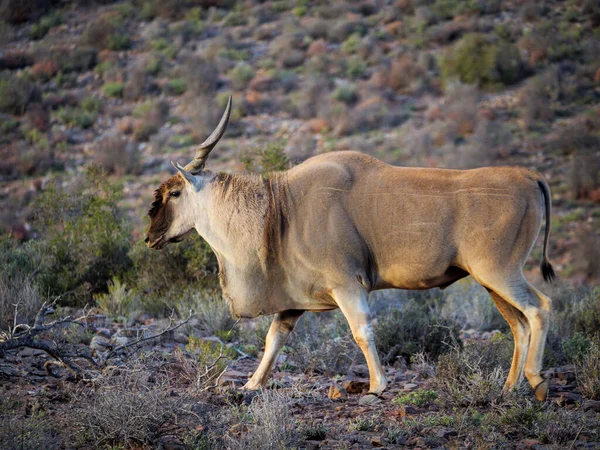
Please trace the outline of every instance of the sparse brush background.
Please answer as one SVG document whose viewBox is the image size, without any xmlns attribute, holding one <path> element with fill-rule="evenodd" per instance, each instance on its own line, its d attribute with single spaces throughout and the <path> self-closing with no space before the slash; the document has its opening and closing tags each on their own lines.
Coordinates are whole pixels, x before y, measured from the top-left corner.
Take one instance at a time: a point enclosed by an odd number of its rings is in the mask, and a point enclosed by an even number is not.
<svg viewBox="0 0 600 450">
<path fill-rule="evenodd" d="M 555 310 L 543 366 L 575 365 L 578 389 L 588 399 L 600 399 L 600 107 L 600 4 L 594 0 L 545 1 L 409 0 L 387 1 L 227 0 L 0 0 L 0 331 L 19 323 L 31 323 L 43 301 L 57 299 L 59 317 L 89 306 L 116 322 L 130 327 L 194 310 L 198 313 L 194 336 L 215 336 L 240 353 L 256 358 L 264 342 L 269 320 L 235 323 L 219 296 L 216 259 L 205 242 L 196 235 L 156 253 L 142 243 L 153 190 L 172 173 L 169 160 L 188 161 L 194 149 L 214 128 L 230 94 L 235 104 L 228 132 L 209 160 L 211 170 L 268 172 L 286 169 L 317 153 L 355 149 L 397 165 L 466 168 L 488 165 L 521 165 L 537 169 L 549 180 L 553 195 L 551 258 L 560 278 L 554 286 L 542 285 L 538 271 L 542 243 L 537 244 L 526 267 L 527 276 L 553 298 Z M 485 430 L 472 438 L 483 445 L 525 435 L 560 446 L 577 438 L 579 417 L 574 411 L 544 410 L 514 397 L 487 415 L 471 408 L 489 406 L 500 391 L 512 353 L 511 333 L 485 291 L 467 279 L 444 291 L 374 293 L 377 347 L 386 366 L 412 367 L 433 380 L 434 394 L 397 402 L 436 403 L 442 408 L 468 408 L 462 417 L 442 414 L 404 429 L 386 427 L 387 442 L 399 444 L 426 426 L 464 427 Z M 47 410 L 9 396 L 0 399 L 0 441 L 8 448 L 51 448 L 63 445 L 101 447 L 154 444 L 173 423 L 186 424 L 178 439 L 187 448 L 265 448 L 265 441 L 283 449 L 328 433 L 327 427 L 307 421 L 289 429 L 290 398 L 270 393 L 247 408 L 232 394 L 222 394 L 233 409 L 218 416 L 168 393 L 176 377 L 148 378 L 120 373 L 87 390 L 69 393 L 67 401 L 90 402 L 114 421 L 103 423 L 83 408 L 62 419 L 85 431 L 76 443 L 49 424 Z M 341 313 L 304 316 L 283 352 L 282 371 L 330 376 L 343 375 L 364 362 Z M 195 347 L 192 340 L 176 364 L 192 386 L 198 386 L 198 371 L 216 357 L 214 348 Z M 214 440 L 223 428 L 236 423 L 243 439 Z M 137 374 L 167 363 L 152 358 L 138 362 Z M 377 425 L 367 420 L 351 422 L 350 431 L 372 431 Z M 492 339 L 462 343 L 460 337 L 493 331 Z M 145 410 L 115 433 L 130 407 Z M 89 343 L 90 336 L 67 333 L 58 341 Z M 268 405 L 279 407 L 281 416 L 271 417 Z M 148 392 L 143 403 L 130 392 Z"/>
</svg>

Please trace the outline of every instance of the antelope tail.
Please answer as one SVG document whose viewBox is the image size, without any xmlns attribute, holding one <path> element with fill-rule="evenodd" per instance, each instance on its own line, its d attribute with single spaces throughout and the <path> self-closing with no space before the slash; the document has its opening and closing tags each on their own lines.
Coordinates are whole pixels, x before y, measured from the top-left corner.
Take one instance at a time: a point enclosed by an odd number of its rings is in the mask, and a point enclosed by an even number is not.
<svg viewBox="0 0 600 450">
<path fill-rule="evenodd" d="M 545 203 L 545 231 L 543 249 L 543 257 L 540 266 L 543 278 L 547 282 L 552 282 L 556 277 L 554 270 L 548 258 L 547 253 L 551 222 L 550 218 L 551 214 L 551 196 L 548 184 L 543 180 L 538 180 L 538 184 L 542 192 Z"/>
</svg>

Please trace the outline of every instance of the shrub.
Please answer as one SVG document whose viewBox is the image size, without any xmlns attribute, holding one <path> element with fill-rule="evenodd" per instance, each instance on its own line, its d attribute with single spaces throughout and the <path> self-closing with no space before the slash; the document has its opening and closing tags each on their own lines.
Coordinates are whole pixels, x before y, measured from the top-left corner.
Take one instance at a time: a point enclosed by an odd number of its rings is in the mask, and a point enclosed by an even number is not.
<svg viewBox="0 0 600 450">
<path fill-rule="evenodd" d="M 0 275 L 0 333 L 7 331 L 14 325 L 16 312 L 16 323 L 31 324 L 43 301 L 37 286 L 30 279 L 30 274 L 35 272 L 37 264 L 30 251 L 30 245 L 26 244 L 22 245 L 10 238 L 6 237 L 0 239 L 0 265 L 3 269 Z"/>
<path fill-rule="evenodd" d="M 100 292 L 106 290 L 107 282 L 117 275 L 124 273 L 132 265 L 127 255 L 130 244 L 130 226 L 124 218 L 118 205 L 121 195 L 118 187 L 110 184 L 106 179 L 103 171 L 97 166 L 89 166 L 83 178 L 76 179 L 70 188 L 49 185 L 36 202 L 36 225 L 46 231 L 44 239 L 35 243 L 41 264 L 37 278 L 41 291 L 53 296 L 60 296 L 60 304 L 71 304 L 87 300 L 89 292 Z"/>
<path fill-rule="evenodd" d="M 115 318 L 127 316 L 131 310 L 135 297 L 130 289 L 128 289 L 126 284 L 120 282 L 118 278 L 114 278 L 113 280 L 108 282 L 108 293 L 100 293 L 95 296 L 95 298 L 98 308 L 105 314 L 111 318 Z"/>
<path fill-rule="evenodd" d="M 31 39 L 36 40 L 42 39 L 49 31 L 52 28 L 58 26 L 62 24 L 64 19 L 60 12 L 55 12 L 51 14 L 43 17 L 39 22 L 33 25 L 32 26 L 29 33 Z"/>
<path fill-rule="evenodd" d="M 330 315 L 324 313 L 317 315 L 309 315 L 300 319 L 292 336 L 290 344 L 292 351 L 291 357 L 298 368 L 306 373 L 322 373 L 331 375 L 340 374 L 346 374 L 354 362 L 363 361 L 359 348 L 353 341 L 352 335 L 344 317 L 338 313 Z"/>
<path fill-rule="evenodd" d="M 3 20 L 0 20 L 0 45 L 4 46 L 8 44 L 12 39 L 14 34 L 13 30 L 10 24 L 9 24 Z"/>
<path fill-rule="evenodd" d="M 440 401 L 446 406 L 481 406 L 488 405 L 501 394 L 506 377 L 508 367 L 512 359 L 512 350 L 510 346 L 510 342 L 507 338 L 495 336 L 494 338 L 486 341 L 468 341 L 462 349 L 455 347 L 452 352 L 442 355 L 438 362 L 434 384 L 440 396 Z"/>
<path fill-rule="evenodd" d="M 147 141 L 151 135 L 155 134 L 165 122 L 167 120 L 169 112 L 169 104 L 164 100 L 151 100 L 143 103 L 135 109 L 134 114 L 139 120 L 134 124 L 133 137 L 137 142 Z"/>
<path fill-rule="evenodd" d="M 443 57 L 441 62 L 442 76 L 445 82 L 454 79 L 470 84 L 474 84 L 488 88 L 492 88 L 516 83 L 526 75 L 525 67 L 521 60 L 518 50 L 512 45 L 508 43 L 493 44 L 482 34 L 467 34 Z"/>
<path fill-rule="evenodd" d="M 527 80 L 521 91 L 520 100 L 523 120 L 526 128 L 531 129 L 540 121 L 550 121 L 553 117 L 552 101 L 559 99 L 555 89 L 555 83 L 551 82 L 556 79 L 556 75 L 549 71 L 543 74 L 533 77 Z"/>
<path fill-rule="evenodd" d="M 9 391 L 0 398 L 0 448 L 7 449 L 36 450 L 42 448 L 50 450 L 58 449 L 62 447 L 59 433 L 46 412 L 44 406 L 37 402 L 33 404 L 18 397 Z"/>
<path fill-rule="evenodd" d="M 40 100 L 39 90 L 36 85 L 23 77 L 6 73 L 0 73 L 0 112 L 22 115 L 29 104 Z"/>
<path fill-rule="evenodd" d="M 283 171 L 290 167 L 289 161 L 281 145 L 273 144 L 267 144 L 264 148 L 260 147 L 255 148 L 250 154 L 244 155 L 241 159 L 247 171 L 256 172 L 265 174 L 271 172 Z"/>
<path fill-rule="evenodd" d="M 587 353 L 582 356 L 577 360 L 575 365 L 576 371 L 577 383 L 582 394 L 589 399 L 600 400 L 600 342 L 597 337 L 591 344 Z"/>
<path fill-rule="evenodd" d="M 53 48 L 51 50 L 43 49 L 36 59 L 51 60 L 55 62 L 60 67 L 60 71 L 64 73 L 77 72 L 84 72 L 93 69 L 97 62 L 97 50 L 91 46 L 81 45 L 77 45 L 74 49 L 61 47 Z"/>
<path fill-rule="evenodd" d="M 119 82 L 107 82 L 102 88 L 103 94 L 112 97 L 120 98 L 123 97 L 124 87 L 123 83 Z"/>
<path fill-rule="evenodd" d="M 13 24 L 17 24 L 25 22 L 36 16 L 45 12 L 55 3 L 51 0 L 2 0 L 0 3 L 0 16 L 9 23 Z"/>
<path fill-rule="evenodd" d="M 87 390 L 78 395 L 69 415 L 69 421 L 78 432 L 78 445 L 87 444 L 97 448 L 108 446 L 136 445 L 157 446 L 159 438 L 172 433 L 169 428 L 179 423 L 185 396 L 171 396 L 165 379 L 154 381 L 156 377 L 149 372 L 138 368 L 138 371 L 128 370 L 98 379 L 93 390 Z"/>
<path fill-rule="evenodd" d="M 357 102 L 359 98 L 358 92 L 356 86 L 352 85 L 342 85 L 337 87 L 333 93 L 333 96 L 335 100 L 342 102 L 348 105 L 351 105 Z"/>
<path fill-rule="evenodd" d="M 413 354 L 424 353 L 434 360 L 451 349 L 450 345 L 458 340 L 459 330 L 457 323 L 437 317 L 430 307 L 431 303 L 411 297 L 401 309 L 386 310 L 385 313 L 379 313 L 377 322 L 374 328 L 376 345 L 383 362 L 387 364 L 393 364 L 399 357 L 403 357 L 408 362 Z"/>
<path fill-rule="evenodd" d="M 208 95 L 212 94 L 216 91 L 219 78 L 219 72 L 214 61 L 207 60 L 196 56 L 192 56 L 184 59 L 182 67 L 182 76 L 186 83 L 187 91 L 194 96 L 209 94 Z"/>
<path fill-rule="evenodd" d="M 167 89 L 170 94 L 178 96 L 183 94 L 186 90 L 186 84 L 185 80 L 180 78 L 176 78 L 176 79 L 169 80 L 167 84 Z"/>
<path fill-rule="evenodd" d="M 138 173 L 141 167 L 140 155 L 136 145 L 129 142 L 122 135 L 110 133 L 104 136 L 95 144 L 94 149 L 95 160 L 100 164 L 107 173 L 113 173 L 121 176 L 125 174 Z"/>
<path fill-rule="evenodd" d="M 401 406 L 402 405 L 414 405 L 420 407 L 428 405 L 432 403 L 436 400 L 438 396 L 437 392 L 430 390 L 424 390 L 420 389 L 413 392 L 408 393 L 404 394 L 400 394 L 393 400 L 393 404 Z"/>
<path fill-rule="evenodd" d="M 171 290 L 176 290 L 183 286 L 189 286 L 197 291 L 206 290 L 210 292 L 218 287 L 218 264 L 215 256 L 207 243 L 198 236 L 191 236 L 179 243 L 167 246 L 159 252 L 150 252 L 141 240 L 133 246 L 129 255 L 133 262 L 133 269 L 128 275 L 127 283 L 140 292 L 144 292 L 148 296 L 156 296 L 162 298 L 168 298 Z M 145 298 L 141 298 L 142 303 Z"/>
<path fill-rule="evenodd" d="M 408 55 L 404 55 L 393 61 L 389 74 L 389 86 L 395 90 L 399 90 L 407 88 L 417 79 L 423 76 L 424 72 L 422 68 L 415 62 L 412 56 Z"/>
<path fill-rule="evenodd" d="M 84 108 L 62 107 L 55 113 L 55 117 L 61 122 L 71 127 L 78 127 L 85 129 L 92 127 L 97 119 L 97 111 L 86 111 Z"/>
<path fill-rule="evenodd" d="M 232 316 L 227 302 L 219 296 L 216 297 L 212 296 L 207 297 L 206 293 L 196 293 L 192 295 L 192 309 L 196 312 L 199 322 L 199 328 L 208 336 L 214 335 L 219 337 L 223 340 L 228 341 L 233 337 L 234 332 L 233 328 L 237 321 Z"/>
<path fill-rule="evenodd" d="M 292 448 L 296 442 L 295 426 L 290 406 L 290 399 L 280 392 L 274 390 L 270 391 L 264 391 L 252 401 L 248 408 L 248 412 L 252 422 L 249 432 L 239 437 L 227 436 L 227 448 L 234 450 L 261 449 L 268 450 L 281 450 Z"/>
<path fill-rule="evenodd" d="M 83 42 L 90 46 L 98 49 L 123 50 L 129 48 L 131 44 L 130 37 L 123 32 L 121 20 L 117 16 L 110 14 L 105 14 L 93 20 L 87 26 L 83 38 Z"/>
<path fill-rule="evenodd" d="M 254 71 L 250 65 L 245 63 L 237 64 L 234 69 L 230 72 L 230 76 L 233 87 L 238 90 L 244 90 L 248 83 L 254 76 Z"/>
</svg>

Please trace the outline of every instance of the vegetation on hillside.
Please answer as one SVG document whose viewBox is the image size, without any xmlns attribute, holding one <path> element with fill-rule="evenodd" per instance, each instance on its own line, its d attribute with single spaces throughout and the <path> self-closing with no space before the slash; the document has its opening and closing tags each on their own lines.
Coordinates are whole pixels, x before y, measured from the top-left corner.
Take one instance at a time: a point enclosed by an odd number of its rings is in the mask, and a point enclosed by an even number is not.
<svg viewBox="0 0 600 450">
<path fill-rule="evenodd" d="M 190 0 L 0 0 L 0 356 L 0 448 L 265 448 L 371 446 L 467 447 L 486 448 L 521 445 L 592 446 L 600 442 L 600 290 L 600 60 L 600 6 L 596 0 L 541 1 L 401 0 L 391 2 L 303 0 L 242 1 Z M 511 332 L 484 290 L 466 279 L 444 291 L 376 293 L 372 296 L 377 346 L 392 382 L 382 406 L 357 413 L 356 395 L 363 391 L 364 361 L 340 312 L 304 315 L 278 361 L 268 390 L 255 397 L 232 390 L 258 364 L 269 320 L 235 321 L 219 293 L 216 257 L 198 235 L 152 253 L 142 242 L 153 190 L 172 173 L 169 159 L 184 163 L 212 130 L 231 94 L 234 105 L 228 132 L 207 163 L 211 170 L 270 172 L 284 170 L 318 153 L 351 149 L 369 153 L 389 163 L 411 166 L 470 168 L 485 165 L 522 165 L 541 171 L 552 187 L 553 207 L 550 255 L 561 281 L 541 288 L 553 298 L 553 319 L 543 363 L 553 387 L 548 402 L 534 405 L 527 387 L 501 396 L 512 354 Z M 526 267 L 527 276 L 537 283 L 541 247 L 538 242 Z M 30 349 L 2 350 L 11 339 L 29 339 Z M 333 403 L 337 394 L 345 404 L 340 411 Z"/>
</svg>

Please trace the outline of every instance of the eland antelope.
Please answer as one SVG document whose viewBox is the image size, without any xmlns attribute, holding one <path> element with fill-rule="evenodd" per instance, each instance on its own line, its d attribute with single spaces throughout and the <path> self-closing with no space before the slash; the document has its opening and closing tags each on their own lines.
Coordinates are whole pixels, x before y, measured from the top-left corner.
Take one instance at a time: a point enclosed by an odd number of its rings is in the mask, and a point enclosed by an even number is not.
<svg viewBox="0 0 600 450">
<path fill-rule="evenodd" d="M 555 276 L 547 255 L 550 226 L 551 202 L 549 186 L 539 173 L 520 167 L 493 167 L 464 170 L 394 167 L 359 152 L 336 152 L 317 155 L 286 171 L 267 175 L 214 173 L 204 168 L 208 155 L 225 132 L 231 109 L 231 97 L 219 124 L 185 167 L 172 162 L 178 173 L 157 188 L 150 212 L 151 223 L 146 239 L 149 248 L 159 249 L 173 242 L 179 242 L 195 229 L 209 244 L 218 258 L 222 291 L 235 317 L 253 318 L 262 315 L 275 315 L 266 338 L 264 357 L 244 388 L 257 389 L 265 384 L 278 353 L 304 311 L 327 311 L 339 308 L 347 319 L 354 337 L 365 356 L 370 374 L 370 390 L 363 403 L 375 402 L 388 384 L 376 350 L 367 297 L 370 291 L 389 288 L 414 289 L 444 288 L 469 274 L 487 290 L 514 334 L 514 353 L 505 389 L 514 387 L 524 374 L 540 401 L 546 397 L 549 383 L 541 377 L 542 358 L 549 322 L 551 300 L 524 279 L 523 266 L 537 238 L 545 212 L 545 229 L 541 272 L 548 282 Z"/>
</svg>

